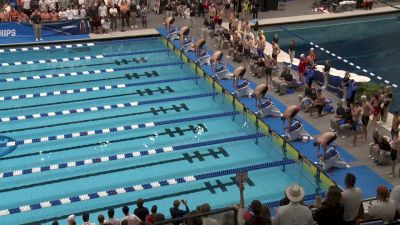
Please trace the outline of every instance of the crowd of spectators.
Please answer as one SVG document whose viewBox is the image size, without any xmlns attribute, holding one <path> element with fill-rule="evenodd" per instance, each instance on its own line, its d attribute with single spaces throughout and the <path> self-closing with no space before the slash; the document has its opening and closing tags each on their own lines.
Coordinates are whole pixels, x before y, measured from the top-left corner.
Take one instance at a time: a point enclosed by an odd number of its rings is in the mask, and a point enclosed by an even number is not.
<svg viewBox="0 0 400 225">
<path fill-rule="evenodd" d="M 283 198 L 279 202 L 279 206 L 273 210 L 258 200 L 253 200 L 249 206 L 245 208 L 244 197 L 245 183 L 238 183 L 240 194 L 240 203 L 237 205 L 233 205 L 238 211 L 237 217 L 238 225 L 291 225 L 295 224 L 302 225 L 338 225 L 357 224 L 363 221 L 374 220 L 381 220 L 386 223 L 393 222 L 399 218 L 400 214 L 400 185 L 395 186 L 391 191 L 385 186 L 380 185 L 376 189 L 376 198 L 374 201 L 363 203 L 363 194 L 362 189 L 356 186 L 356 178 L 353 174 L 349 173 L 344 177 L 345 189 L 343 190 L 336 186 L 330 186 L 324 198 L 316 196 L 314 203 L 304 202 L 305 192 L 303 187 L 297 184 L 292 184 L 285 189 Z M 86 212 L 82 214 L 83 225 L 151 225 L 165 220 L 166 216 L 158 211 L 157 206 L 153 205 L 150 211 L 144 205 L 144 199 L 138 199 L 136 202 L 136 208 L 130 214 L 130 209 L 128 205 L 122 207 L 123 218 L 116 218 L 114 209 L 110 208 L 107 213 L 107 218 L 100 213 L 97 218 L 98 223 L 93 222 L 95 219 L 90 220 L 90 215 Z M 170 214 L 168 218 L 177 219 L 174 225 L 233 225 L 234 214 L 227 212 L 214 218 L 215 215 L 208 215 L 192 219 L 186 218 L 186 216 L 195 216 L 199 214 L 206 214 L 211 211 L 211 207 L 207 202 L 198 206 L 191 212 L 186 200 L 175 200 L 169 210 Z M 67 225 L 77 225 L 75 215 L 70 215 L 67 219 Z M 54 221 L 52 225 L 57 225 L 58 221 Z"/>
</svg>

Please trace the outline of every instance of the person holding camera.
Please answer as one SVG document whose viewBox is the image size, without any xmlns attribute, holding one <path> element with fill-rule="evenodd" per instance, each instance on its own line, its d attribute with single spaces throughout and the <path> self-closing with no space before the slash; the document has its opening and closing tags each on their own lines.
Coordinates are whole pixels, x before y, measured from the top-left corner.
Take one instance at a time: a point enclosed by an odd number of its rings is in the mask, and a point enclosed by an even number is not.
<svg viewBox="0 0 400 225">
<path fill-rule="evenodd" d="M 189 209 L 188 205 L 186 200 L 175 200 L 173 203 L 173 207 L 170 208 L 170 210 L 171 218 L 173 219 L 182 217 L 190 212 Z M 181 203 L 185 206 L 185 210 L 178 209 Z M 181 221 L 176 221 L 178 222 L 174 222 L 173 225 L 179 225 Z"/>
</svg>

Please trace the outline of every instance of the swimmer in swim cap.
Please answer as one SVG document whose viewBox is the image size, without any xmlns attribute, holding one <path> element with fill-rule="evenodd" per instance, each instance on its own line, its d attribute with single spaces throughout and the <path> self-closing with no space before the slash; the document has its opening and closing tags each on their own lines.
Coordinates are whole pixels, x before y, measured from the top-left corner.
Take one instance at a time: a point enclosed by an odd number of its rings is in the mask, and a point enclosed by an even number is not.
<svg viewBox="0 0 400 225">
<path fill-rule="evenodd" d="M 240 66 L 236 68 L 233 73 L 234 77 L 233 78 L 233 87 L 235 88 L 237 87 L 240 80 L 242 80 L 246 72 L 246 68 L 244 66 Z"/>
<path fill-rule="evenodd" d="M 321 156 L 319 154 L 321 146 L 322 146 L 323 150 L 323 155 L 322 160 L 326 159 L 325 158 L 328 147 L 332 142 L 336 140 L 337 136 L 338 135 L 334 132 L 331 131 L 324 133 L 318 137 L 314 143 L 312 144 L 316 147 L 318 147 L 317 150 L 317 157 Z M 334 145 L 331 146 L 335 147 Z"/>
<path fill-rule="evenodd" d="M 284 128 L 286 120 L 288 121 L 288 126 L 289 128 L 292 124 L 293 120 L 299 121 L 295 118 L 300 109 L 299 105 L 289 105 L 286 109 L 281 118 L 281 119 L 283 122 L 282 127 Z"/>
<path fill-rule="evenodd" d="M 175 18 L 173 17 L 168 17 L 165 19 L 165 23 L 167 34 L 171 33 L 170 32 L 171 25 L 175 22 Z"/>
<path fill-rule="evenodd" d="M 259 83 L 254 91 L 252 97 L 253 95 L 256 99 L 256 107 L 259 109 L 261 109 L 261 104 L 262 106 L 263 101 L 265 98 L 265 94 L 266 94 L 268 90 L 268 86 L 264 83 L 261 83 L 260 85 Z"/>
</svg>

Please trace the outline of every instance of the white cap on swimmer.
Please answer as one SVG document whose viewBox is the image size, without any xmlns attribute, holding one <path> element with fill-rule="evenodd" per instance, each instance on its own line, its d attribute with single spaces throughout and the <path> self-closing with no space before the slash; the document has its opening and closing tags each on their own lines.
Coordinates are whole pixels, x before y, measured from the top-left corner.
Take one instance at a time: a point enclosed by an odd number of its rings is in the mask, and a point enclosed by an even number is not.
<svg viewBox="0 0 400 225">
<path fill-rule="evenodd" d="M 300 57 L 304 58 L 306 56 L 303 54 L 301 54 Z"/>
<path fill-rule="evenodd" d="M 67 221 L 71 222 L 74 221 L 75 221 L 75 216 L 76 215 L 72 214 L 67 217 Z"/>
<path fill-rule="evenodd" d="M 366 95 L 362 95 L 361 98 L 361 100 L 366 100 L 367 98 L 367 96 Z"/>
<path fill-rule="evenodd" d="M 310 48 L 310 51 L 314 51 L 314 48 Z"/>
</svg>

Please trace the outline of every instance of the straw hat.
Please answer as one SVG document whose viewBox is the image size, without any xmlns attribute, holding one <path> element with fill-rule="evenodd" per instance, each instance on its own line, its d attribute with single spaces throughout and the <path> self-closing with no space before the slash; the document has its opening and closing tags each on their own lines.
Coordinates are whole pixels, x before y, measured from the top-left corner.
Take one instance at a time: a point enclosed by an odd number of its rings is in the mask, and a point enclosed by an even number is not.
<svg viewBox="0 0 400 225">
<path fill-rule="evenodd" d="M 300 202 L 304 197 L 304 188 L 297 184 L 294 184 L 285 189 L 285 193 L 288 199 L 292 202 Z"/>
</svg>

